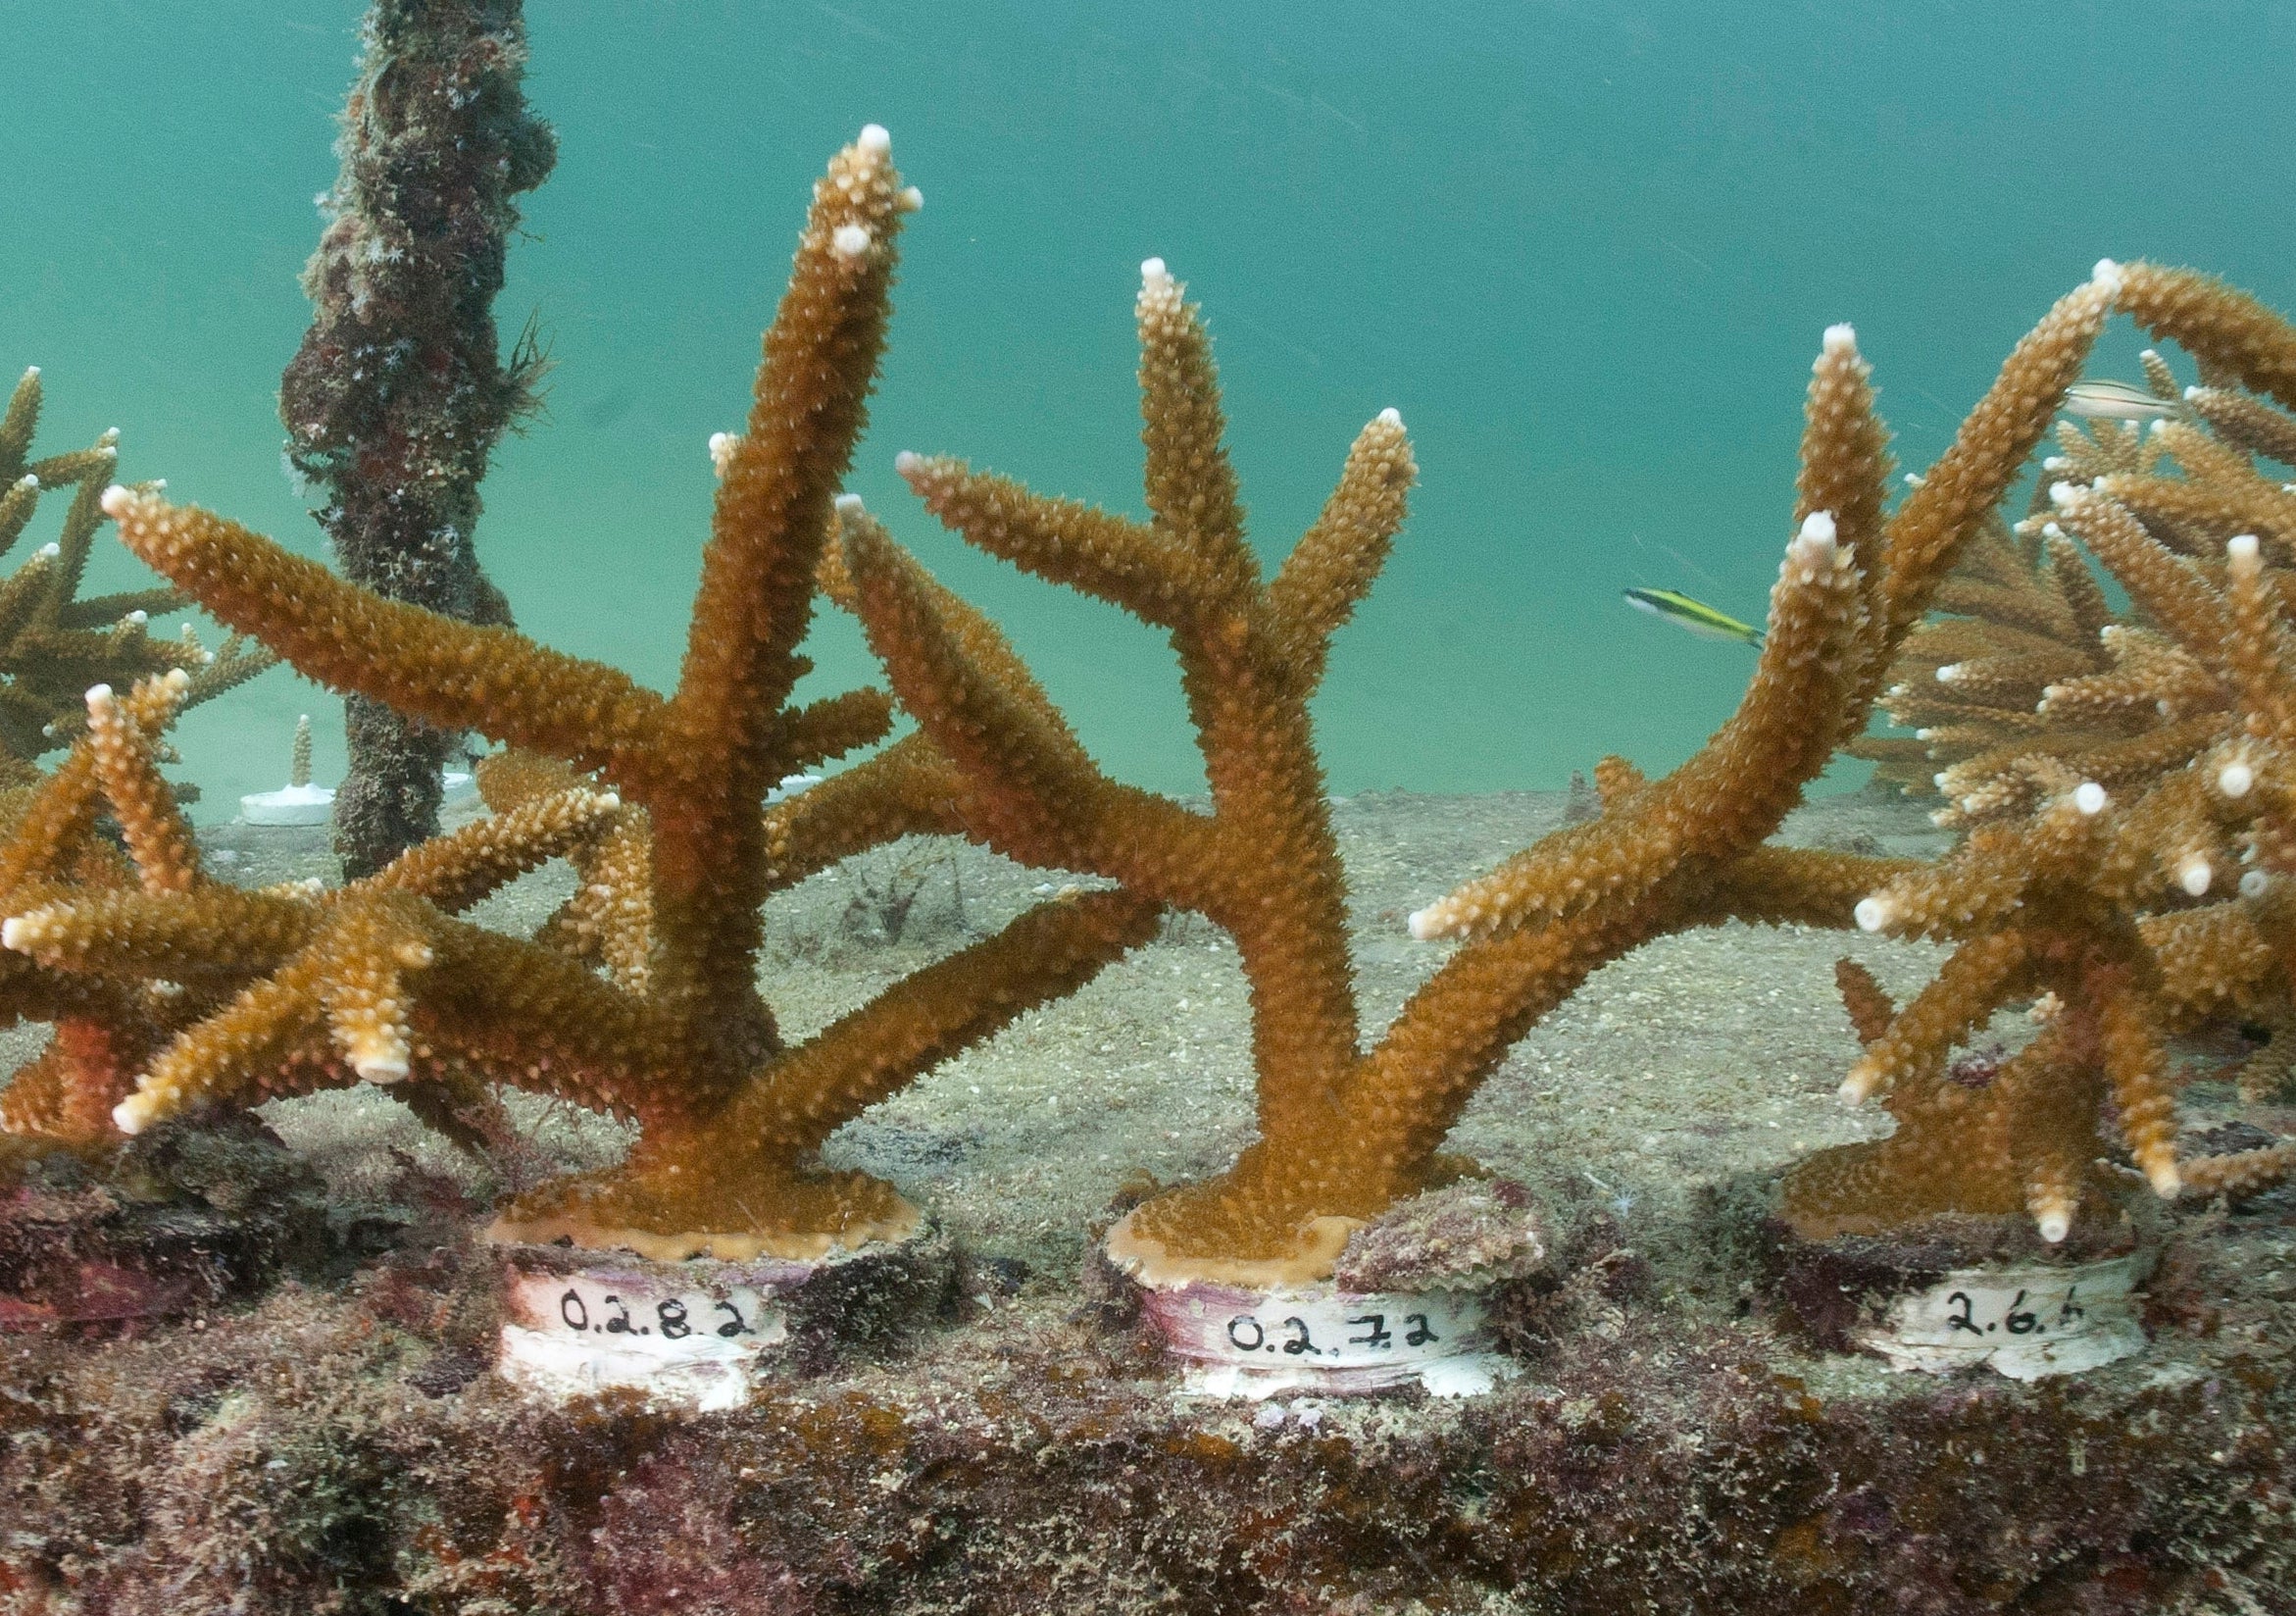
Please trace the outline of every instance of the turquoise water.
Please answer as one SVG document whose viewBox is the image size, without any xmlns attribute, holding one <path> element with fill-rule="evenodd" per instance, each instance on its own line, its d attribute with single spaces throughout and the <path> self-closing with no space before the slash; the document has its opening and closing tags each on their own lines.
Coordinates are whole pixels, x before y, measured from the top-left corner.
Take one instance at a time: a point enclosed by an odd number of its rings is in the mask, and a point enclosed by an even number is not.
<svg viewBox="0 0 2296 1616">
<path fill-rule="evenodd" d="M 2184 260 L 2296 304 L 2288 63 L 2296 58 L 2296 7 L 2260 4 L 1515 4 L 693 3 L 535 4 L 528 95 L 561 135 L 559 171 L 533 197 L 498 314 L 509 330 L 537 310 L 557 359 L 548 416 L 499 454 L 478 544 L 529 631 L 660 683 L 674 675 L 712 490 L 705 439 L 735 424 L 813 175 L 865 121 L 883 122 L 927 206 L 909 227 L 893 349 L 853 484 L 949 581 L 1003 621 L 1112 773 L 1174 790 L 1199 780 L 1168 650 L 1150 631 L 969 555 L 916 509 L 889 470 L 898 448 L 957 451 L 1051 489 L 1138 509 L 1129 303 L 1142 257 L 1162 254 L 1209 310 L 1256 539 L 1273 558 L 1313 515 L 1357 426 L 1384 405 L 1402 409 L 1423 469 L 1412 523 L 1380 587 L 1339 643 L 1318 715 L 1333 789 L 1553 786 L 1608 750 L 1670 766 L 1729 711 L 1752 658 L 1625 610 L 1620 588 L 1668 585 L 1756 617 L 1787 532 L 1801 387 L 1826 323 L 1855 322 L 1908 465 L 1930 460 L 2015 338 L 2100 255 Z M 122 427 L 125 469 L 316 553 L 319 537 L 281 472 L 275 386 L 308 318 L 295 277 L 318 231 L 311 198 L 332 180 L 331 122 L 351 76 L 357 4 L 237 0 L 9 4 L 0 7 L 0 368 L 45 367 L 49 450 Z M 188 719 L 182 747 L 212 810 L 282 782 L 293 714 L 332 707 L 279 671 Z M 857 632 L 835 621 L 816 632 L 824 686 L 873 677 Z M 2097 371 L 2133 377 L 2136 336 L 2117 327 Z M 322 723 L 323 779 L 340 742 Z"/>
</svg>

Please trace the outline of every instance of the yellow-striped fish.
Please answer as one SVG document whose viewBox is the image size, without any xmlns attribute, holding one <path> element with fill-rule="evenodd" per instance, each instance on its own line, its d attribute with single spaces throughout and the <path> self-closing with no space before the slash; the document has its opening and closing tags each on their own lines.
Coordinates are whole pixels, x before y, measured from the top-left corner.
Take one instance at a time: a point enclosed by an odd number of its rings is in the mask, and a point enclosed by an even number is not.
<svg viewBox="0 0 2296 1616">
<path fill-rule="evenodd" d="M 1672 623 L 1701 637 L 1731 640 L 1757 646 L 1762 643 L 1763 631 L 1676 590 L 1638 588 L 1623 589 L 1623 597 L 1630 606 Z"/>
<path fill-rule="evenodd" d="M 2062 406 L 2065 412 L 2081 418 L 2137 421 L 2160 418 L 2178 412 L 2178 404 L 2158 397 L 2146 388 L 2113 379 L 2079 381 L 2068 388 Z"/>
</svg>

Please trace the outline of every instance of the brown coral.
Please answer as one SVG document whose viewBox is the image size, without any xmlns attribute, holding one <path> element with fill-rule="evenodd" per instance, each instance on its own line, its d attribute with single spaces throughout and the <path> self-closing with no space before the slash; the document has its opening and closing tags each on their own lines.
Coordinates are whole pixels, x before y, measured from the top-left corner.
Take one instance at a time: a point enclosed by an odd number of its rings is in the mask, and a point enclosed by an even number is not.
<svg viewBox="0 0 2296 1616">
<path fill-rule="evenodd" d="M 570 910 L 533 941 L 506 938 L 446 920 L 425 895 L 378 876 L 357 885 L 241 1000 L 224 1037 L 179 1043 L 147 1070 L 126 1116 L 163 1115 L 200 1092 L 241 1099 L 304 1083 L 289 1053 L 323 1016 L 337 1043 L 359 1048 L 378 1074 L 452 1065 L 637 1118 L 646 1132 L 625 1165 L 589 1180 L 544 1186 L 512 1208 L 497 1227 L 505 1237 L 627 1245 L 656 1255 L 808 1255 L 908 1231 L 917 1215 L 887 1184 L 814 1167 L 812 1153 L 837 1127 L 946 1055 L 1082 982 L 1150 933 L 1156 906 L 1124 893 L 1089 892 L 1040 905 L 992 937 L 918 973 L 800 1045 L 786 1045 L 755 985 L 761 899 L 784 875 L 759 808 L 782 776 L 880 736 L 889 704 L 867 690 L 791 707 L 818 562 L 884 336 L 898 225 L 916 197 L 900 185 L 882 130 L 872 127 L 833 161 L 816 195 L 781 308 L 768 332 L 747 432 L 727 445 L 679 686 L 663 697 L 610 669 L 554 652 L 506 628 L 472 626 L 377 597 L 219 518 L 124 488 L 106 496 L 129 546 L 225 622 L 264 640 L 309 676 L 446 729 L 472 729 L 602 783 L 619 800 L 581 855 L 622 888 L 614 902 Z M 499 802 L 550 802 L 547 762 L 496 783 Z"/>
<path fill-rule="evenodd" d="M 1901 1128 L 1888 1141 L 1817 1156 L 1788 1178 L 1787 1210 L 1807 1232 L 1874 1227 L 1930 1210 L 2030 1211 L 2049 1239 L 2064 1237 L 2108 1139 L 2121 1142 L 2158 1193 L 2254 1189 L 2296 1167 L 2296 1144 L 2180 1161 L 2167 1034 L 2231 1010 L 2283 1030 L 2289 1024 L 2289 875 L 2296 869 L 2286 758 L 2296 739 L 2296 662 L 2285 623 L 2284 528 L 2296 501 L 2253 468 L 2251 448 L 2296 450 L 2296 422 L 2236 384 L 2296 405 L 2296 331 L 2252 300 L 2192 273 L 2135 264 L 2124 273 L 2120 306 L 2194 354 L 2216 384 L 2183 395 L 2201 420 L 2163 420 L 2144 443 L 2122 432 L 2069 434 L 2052 482 L 2046 512 L 2020 526 L 2047 544 L 2050 562 L 2021 581 L 2023 597 L 2060 606 L 2073 631 L 2018 680 L 2001 611 L 1926 628 L 1908 648 L 1987 635 L 1990 648 L 1960 667 L 1987 691 L 1996 735 L 1937 777 L 1951 801 L 1941 819 L 1974 826 L 1967 841 L 1936 868 L 1902 877 L 1860 902 L 1865 928 L 1956 942 L 1941 976 L 1873 1036 L 1844 1086 L 1852 1099 L 1883 1092 Z M 1952 1050 L 2003 1005 L 2048 994 L 2049 1026 L 1978 1097 L 1955 1093 L 1947 1074 Z M 2071 542 L 2077 538 L 2124 586 L 2135 617 L 2109 623 Z M 2268 1055 L 2242 1076 L 2244 1093 L 2277 1080 L 2285 1057 Z M 2146 356 L 2156 391 L 2170 394 L 2167 361 Z"/>
<path fill-rule="evenodd" d="M 1840 739 L 1860 726 L 1885 664 L 2046 425 L 2111 305 L 2111 275 L 2070 296 L 2022 346 L 1946 458 L 1884 528 L 1886 452 L 1850 330 L 1830 330 L 1811 386 L 1799 508 L 1754 683 L 1738 713 L 1682 770 L 1652 783 L 1616 759 L 1601 769 L 1605 810 L 1413 917 L 1419 934 L 1468 938 L 1368 1052 L 1361 1049 L 1347 958 L 1339 871 L 1307 717 L 1329 638 L 1373 581 L 1401 520 L 1412 464 L 1399 418 L 1386 412 L 1360 434 L 1325 512 L 1269 581 L 1244 539 L 1207 337 L 1160 260 L 1149 262 L 1138 306 L 1149 524 L 1135 523 L 940 459 L 903 456 L 898 468 L 936 515 L 976 546 L 1128 610 L 1171 632 L 1213 792 L 1209 815 L 1108 780 L 1038 701 L 1013 699 L 1008 651 L 983 649 L 977 626 L 872 523 L 849 524 L 842 555 L 871 642 L 947 767 L 970 833 L 1023 860 L 1094 871 L 1228 929 L 1252 985 L 1260 1138 L 1222 1176 L 1152 1198 L 1112 1234 L 1110 1250 L 1144 1274 L 1273 1281 L 1325 1274 L 1350 1229 L 1450 1171 L 1436 1148 L 1469 1097 L 1514 1040 L 1604 962 L 1667 931 L 1732 918 L 1844 923 L 1860 884 L 1902 865 L 1761 847 Z"/>
<path fill-rule="evenodd" d="M 205 651 L 187 628 L 181 640 L 154 640 L 145 631 L 150 615 L 179 610 L 187 599 L 166 586 L 77 599 L 90 551 L 105 519 L 99 500 L 117 473 L 117 432 L 108 430 L 88 449 L 35 458 L 30 451 L 44 393 L 38 368 L 25 372 L 0 418 L 0 554 L 19 543 L 32 523 L 44 492 L 73 491 L 57 533 L 0 582 L 0 790 L 35 783 L 34 759 L 69 745 L 83 727 L 82 693 L 93 683 L 125 686 L 179 667 L 192 676 L 185 703 L 203 701 L 260 673 L 276 659 L 230 639 L 217 655 Z"/>
</svg>

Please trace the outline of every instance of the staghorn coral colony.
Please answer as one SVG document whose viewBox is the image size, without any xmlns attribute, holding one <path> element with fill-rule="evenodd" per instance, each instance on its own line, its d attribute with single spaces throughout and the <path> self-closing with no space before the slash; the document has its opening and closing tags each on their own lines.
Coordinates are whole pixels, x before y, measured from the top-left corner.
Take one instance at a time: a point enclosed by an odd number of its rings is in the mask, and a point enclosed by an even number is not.
<svg viewBox="0 0 2296 1616">
<path fill-rule="evenodd" d="M 16 917 L 18 948 L 59 969 L 176 982 L 220 950 L 261 978 L 168 1045 L 114 1113 L 128 1133 L 197 1104 L 244 1104 L 348 1080 L 497 1081 L 635 1119 L 645 1132 L 627 1163 L 594 1178 L 541 1186 L 503 1214 L 499 1237 L 630 1247 L 662 1257 L 808 1256 L 907 1235 L 918 1213 L 886 1183 L 815 1168 L 811 1155 L 836 1128 L 949 1053 L 1087 978 L 1153 930 L 1155 905 L 1121 891 L 1063 895 L 895 986 L 802 1044 L 786 1045 L 755 984 L 762 898 L 806 867 L 774 857 L 762 805 L 783 776 L 880 737 L 890 715 L 884 697 L 865 690 L 792 708 L 818 561 L 884 336 L 896 229 L 916 195 L 899 184 L 882 129 L 869 129 L 821 181 L 779 314 L 767 334 L 748 431 L 727 451 L 678 689 L 663 697 L 611 669 L 550 651 L 506 627 L 470 625 L 359 588 L 225 521 L 122 487 L 105 497 L 140 556 L 312 677 L 450 730 L 471 729 L 515 748 L 488 771 L 498 826 L 535 829 L 463 868 L 455 839 L 421 844 L 327 904 L 331 925 L 304 926 L 308 905 L 253 918 L 236 895 L 176 888 L 100 904 L 60 903 Z M 528 940 L 509 939 L 452 917 L 535 851 L 572 851 L 585 881 L 568 911 Z"/>
</svg>

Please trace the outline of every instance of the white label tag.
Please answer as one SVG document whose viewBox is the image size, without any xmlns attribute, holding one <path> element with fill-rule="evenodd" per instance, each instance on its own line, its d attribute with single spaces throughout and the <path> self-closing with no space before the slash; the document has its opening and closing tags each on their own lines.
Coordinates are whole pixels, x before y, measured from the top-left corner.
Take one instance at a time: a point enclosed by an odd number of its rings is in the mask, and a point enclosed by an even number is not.
<svg viewBox="0 0 2296 1616">
<path fill-rule="evenodd" d="M 509 1281 L 498 1366 L 511 1381 L 559 1396 L 584 1395 L 613 1387 L 631 1388 L 705 1411 L 735 1407 L 748 1398 L 759 1357 L 789 1339 L 788 1322 L 774 1286 L 679 1284 L 643 1270 L 603 1267 L 574 1274 L 514 1273 Z"/>
<path fill-rule="evenodd" d="M 1287 1390 L 1370 1390 L 1418 1379 L 1439 1395 L 1466 1395 L 1489 1389 L 1500 1366 L 1485 1350 L 1486 1310 L 1481 1297 L 1470 1292 L 1348 1293 L 1325 1289 L 1262 1292 L 1196 1284 L 1171 1291 L 1147 1290 L 1144 1303 L 1173 1355 L 1187 1361 L 1189 1389 L 1220 1395 L 1269 1395 Z"/>
<path fill-rule="evenodd" d="M 2140 1351 L 2147 1341 L 2135 1312 L 2135 1286 L 2142 1267 L 2138 1254 L 2070 1266 L 2028 1265 L 1952 1271 L 1930 1288 L 1895 1298 L 1884 1320 L 1858 1333 L 1858 1339 L 1901 1369 L 1943 1370 L 1981 1362 L 2014 1379 L 2029 1380 L 2086 1370 Z"/>
</svg>

